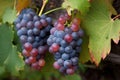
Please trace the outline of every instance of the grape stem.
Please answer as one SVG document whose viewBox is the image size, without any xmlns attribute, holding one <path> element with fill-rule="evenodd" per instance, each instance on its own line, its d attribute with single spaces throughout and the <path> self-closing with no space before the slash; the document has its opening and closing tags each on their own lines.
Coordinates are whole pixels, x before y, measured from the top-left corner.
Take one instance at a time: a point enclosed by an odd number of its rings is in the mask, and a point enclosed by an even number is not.
<svg viewBox="0 0 120 80">
<path fill-rule="evenodd" d="M 63 7 L 59 7 L 54 9 L 53 9 L 46 12 L 43 14 L 48 14 L 54 11 L 58 10 L 63 9 Z"/>
<path fill-rule="evenodd" d="M 41 16 L 46 4 L 47 4 L 48 0 L 43 0 L 43 4 L 39 13 L 39 16 Z"/>
</svg>

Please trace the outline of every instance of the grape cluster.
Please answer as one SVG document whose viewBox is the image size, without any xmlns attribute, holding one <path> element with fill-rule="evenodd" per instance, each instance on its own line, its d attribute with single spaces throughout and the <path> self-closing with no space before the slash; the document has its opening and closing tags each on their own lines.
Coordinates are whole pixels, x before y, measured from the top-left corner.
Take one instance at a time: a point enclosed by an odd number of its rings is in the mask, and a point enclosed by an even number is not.
<svg viewBox="0 0 120 80">
<path fill-rule="evenodd" d="M 50 34 L 50 30 L 52 27 L 51 22 L 52 24 L 52 19 L 49 17 L 47 17 L 43 14 L 42 16 L 38 16 L 33 9 L 27 8 L 29 9 L 23 9 L 19 15 L 18 16 L 14 23 L 15 23 L 15 27 L 16 27 L 17 34 L 19 37 L 20 41 L 22 45 L 22 55 L 23 55 L 25 59 L 25 63 L 29 65 L 33 68 L 39 70 L 45 65 L 45 62 L 44 57 L 47 50 L 48 50 L 47 39 L 48 38 Z"/>
<path fill-rule="evenodd" d="M 55 61 L 53 65 L 55 69 L 59 70 L 61 73 L 70 74 L 70 75 L 74 73 L 78 68 L 78 64 L 79 58 L 78 60 L 79 54 L 79 53 L 81 50 L 82 38 L 84 33 L 82 29 L 79 28 L 80 23 L 80 19 L 78 18 L 71 19 L 71 17 L 66 14 L 65 15 L 61 15 L 55 23 L 53 28 L 52 28 L 50 32 L 51 34 L 48 39 L 47 42 L 47 43 L 50 47 L 49 48 L 49 52 L 54 54 Z"/>
</svg>

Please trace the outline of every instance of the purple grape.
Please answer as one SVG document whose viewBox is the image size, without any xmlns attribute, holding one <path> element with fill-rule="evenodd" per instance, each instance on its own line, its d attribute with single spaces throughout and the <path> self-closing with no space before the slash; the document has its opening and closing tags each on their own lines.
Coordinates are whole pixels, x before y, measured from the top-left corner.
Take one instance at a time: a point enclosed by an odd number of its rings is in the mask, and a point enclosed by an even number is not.
<svg viewBox="0 0 120 80">
<path fill-rule="evenodd" d="M 63 59 L 59 59 L 57 60 L 58 64 L 62 66 L 64 62 L 64 60 Z"/>
<path fill-rule="evenodd" d="M 34 37 L 32 36 L 28 36 L 27 41 L 31 43 L 35 42 L 34 41 Z"/>
<path fill-rule="evenodd" d="M 23 26 L 26 26 L 27 22 L 27 20 L 22 19 L 20 23 L 22 27 Z"/>
<path fill-rule="evenodd" d="M 39 29 L 35 28 L 33 28 L 33 31 L 34 35 L 39 35 L 40 31 Z"/>
<path fill-rule="evenodd" d="M 53 43 L 52 39 L 50 37 L 49 39 L 48 37 L 47 42 L 48 45 L 52 45 Z"/>
<path fill-rule="evenodd" d="M 23 34 L 22 30 L 19 30 L 18 29 L 17 34 L 20 38 L 21 34 L 22 36 Z"/>
<path fill-rule="evenodd" d="M 32 29 L 29 29 L 27 32 L 28 37 L 29 36 L 33 36 L 33 34 L 34 34 Z"/>
<path fill-rule="evenodd" d="M 76 32 L 74 32 L 71 34 L 74 39 L 77 40 L 79 37 L 78 33 Z"/>
<path fill-rule="evenodd" d="M 84 36 L 84 32 L 81 28 L 78 32 L 78 34 L 81 38 L 82 37 Z"/>
<path fill-rule="evenodd" d="M 46 20 L 48 23 L 52 23 L 52 19 L 49 17 L 47 17 Z"/>
<path fill-rule="evenodd" d="M 71 60 L 73 64 L 74 65 L 78 65 L 78 61 L 79 61 L 78 57 L 75 57 L 71 59 Z"/>
<path fill-rule="evenodd" d="M 31 21 L 29 21 L 26 26 L 27 26 L 28 29 L 32 29 L 34 26 L 33 22 Z"/>
<path fill-rule="evenodd" d="M 65 52 L 68 53 L 72 52 L 73 48 L 72 50 L 72 46 L 68 46 L 65 48 Z"/>
<path fill-rule="evenodd" d="M 60 47 L 59 51 L 60 53 L 64 53 L 65 52 L 65 48 L 61 47 Z"/>
<path fill-rule="evenodd" d="M 16 30 L 18 30 L 22 27 L 20 23 L 17 23 L 16 26 Z"/>
<path fill-rule="evenodd" d="M 71 60 L 68 60 L 64 61 L 64 67 L 67 68 L 71 67 L 72 65 L 72 61 Z"/>
<path fill-rule="evenodd" d="M 34 22 L 39 20 L 40 19 L 39 16 L 35 15 L 33 18 L 33 20 Z"/>
<path fill-rule="evenodd" d="M 41 19 L 40 21 L 41 23 L 44 27 L 48 25 L 47 21 L 45 19 Z"/>
<path fill-rule="evenodd" d="M 64 60 L 68 60 L 70 56 L 68 55 L 70 54 L 63 53 L 62 56 L 63 61 Z"/>
<path fill-rule="evenodd" d="M 40 21 L 35 21 L 34 26 L 39 29 L 43 28 L 42 27 L 42 25 Z"/>
<path fill-rule="evenodd" d="M 43 37 L 47 36 L 46 35 L 46 34 L 45 30 L 41 30 L 40 32 L 40 36 Z"/>
<path fill-rule="evenodd" d="M 60 38 L 64 38 L 65 34 L 65 32 L 63 31 L 57 31 L 57 37 Z"/>
<path fill-rule="evenodd" d="M 64 40 L 62 40 L 60 44 L 62 47 L 66 47 L 68 45 L 66 41 Z"/>
<path fill-rule="evenodd" d="M 27 42 L 27 36 L 23 35 L 21 35 L 20 38 L 21 43 L 23 43 Z"/>
</svg>

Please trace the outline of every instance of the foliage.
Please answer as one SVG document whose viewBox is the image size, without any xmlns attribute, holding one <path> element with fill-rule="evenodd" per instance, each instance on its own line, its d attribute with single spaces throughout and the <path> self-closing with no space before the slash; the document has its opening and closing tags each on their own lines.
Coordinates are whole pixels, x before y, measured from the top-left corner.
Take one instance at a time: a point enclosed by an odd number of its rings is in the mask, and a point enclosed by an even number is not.
<svg viewBox="0 0 120 80">
<path fill-rule="evenodd" d="M 13 22 L 16 18 L 15 14 L 16 16 L 16 10 L 15 10 L 11 8 L 7 8 L 4 13 L 3 16 L 2 21 L 3 19 L 3 23 L 7 22 L 12 23 L 13 23 Z"/>
<path fill-rule="evenodd" d="M 103 59 L 105 58 L 107 54 L 109 54 L 111 47 L 111 39 L 116 43 L 118 43 L 119 39 L 120 26 L 118 25 L 120 25 L 120 21 L 117 19 L 114 21 L 115 20 L 111 19 L 111 15 L 106 5 L 104 0 L 97 0 L 92 2 L 92 8 L 91 6 L 90 10 L 88 14 L 85 18 L 83 22 L 83 25 L 86 32 L 89 36 L 89 46 L 88 44 L 90 54 L 91 56 L 92 62 L 93 60 L 96 64 L 97 65 L 98 65 L 102 57 Z"/>
<path fill-rule="evenodd" d="M 81 21 L 81 28 L 83 28 L 85 32 L 85 35 L 83 39 L 82 50 L 82 51 L 80 54 L 80 65 L 82 61 L 82 63 L 84 63 L 90 60 L 96 64 L 98 66 L 101 60 L 101 59 L 105 59 L 105 58 L 109 53 L 111 49 L 111 40 L 113 40 L 116 44 L 118 43 L 120 34 L 119 35 L 120 29 L 120 21 L 117 17 L 111 18 L 112 14 L 116 15 L 118 16 L 116 11 L 115 10 L 112 5 L 113 1 L 114 0 L 93 0 L 90 2 L 87 0 L 65 0 L 62 5 L 63 8 L 66 9 L 71 16 L 73 16 L 73 14 L 71 14 L 71 11 L 77 10 L 80 12 L 79 15 L 82 16 Z M 21 55 L 20 49 L 19 41 L 17 38 L 16 33 L 13 26 L 13 22 L 15 19 L 17 15 L 17 11 L 19 13 L 23 8 L 30 7 L 31 3 L 32 5 L 32 0 L 15 0 L 18 2 L 14 2 L 14 0 L 5 0 L 4 1 L 0 0 L 1 1 L 0 14 L 0 19 L 2 19 L 2 21 L 0 21 L 0 75 L 2 75 L 4 73 L 8 72 L 13 75 L 19 76 L 20 79 L 26 79 L 31 80 L 35 79 L 36 80 L 44 78 L 47 80 L 50 80 L 51 76 L 52 76 L 61 80 L 81 80 L 80 76 L 77 74 L 70 76 L 64 76 L 56 71 L 58 70 L 53 69 L 52 65 L 53 63 L 53 56 L 50 55 L 52 54 L 47 53 L 46 60 L 46 65 L 41 71 L 37 71 L 29 69 L 28 67 L 24 65 L 24 61 L 22 56 Z"/>
<path fill-rule="evenodd" d="M 89 0 L 76 0 L 78 1 L 72 0 L 65 0 L 63 4 L 62 5 L 63 7 L 67 9 L 67 10 L 70 15 L 71 11 L 73 11 L 75 9 L 80 11 L 81 14 L 84 14 L 89 10 L 90 4 L 88 1 Z"/>
<path fill-rule="evenodd" d="M 7 25 L 6 24 L 2 24 L 0 27 L 0 39 L 1 37 L 0 43 L 1 47 L 0 45 L 0 66 L 3 67 L 4 66 L 9 73 L 10 71 L 13 75 L 17 75 L 20 73 L 18 71 L 22 69 L 23 69 L 24 65 L 24 63 L 22 59 L 23 58 L 19 56 L 22 54 L 19 54 L 16 47 L 12 44 L 13 38 L 13 32 L 11 28 Z"/>
</svg>

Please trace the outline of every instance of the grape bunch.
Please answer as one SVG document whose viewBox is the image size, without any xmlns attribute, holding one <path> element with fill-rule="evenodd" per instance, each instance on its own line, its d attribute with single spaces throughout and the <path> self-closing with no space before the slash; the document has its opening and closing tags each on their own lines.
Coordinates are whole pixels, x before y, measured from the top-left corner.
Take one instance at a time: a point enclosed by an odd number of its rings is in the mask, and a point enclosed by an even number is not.
<svg viewBox="0 0 120 80">
<path fill-rule="evenodd" d="M 17 33 L 18 36 L 22 45 L 22 54 L 24 57 L 26 65 L 27 64 L 33 68 L 34 69 L 40 70 L 45 64 L 44 56 L 45 56 L 47 50 L 48 52 L 47 38 L 48 38 L 50 34 L 50 30 L 52 27 L 52 19 L 43 14 L 44 15 L 38 16 L 33 9 L 27 8 L 28 9 L 23 9 L 19 15 L 18 16 L 14 23 L 15 23 L 15 25 Z"/>
<path fill-rule="evenodd" d="M 71 19 L 71 17 L 67 14 L 63 15 L 61 15 L 55 23 L 53 28 L 52 28 L 50 32 L 51 34 L 48 39 L 47 42 L 47 43 L 50 47 L 49 48 L 49 52 L 53 54 L 55 59 L 55 62 L 53 64 L 54 68 L 58 70 L 62 73 L 66 74 L 70 74 L 71 75 L 75 73 L 75 72 L 78 68 L 79 67 L 78 64 L 79 58 L 78 60 L 79 54 L 79 53 L 81 50 L 82 38 L 84 34 L 83 30 L 79 28 L 80 23 L 80 19 L 75 17 L 76 18 Z"/>
</svg>

